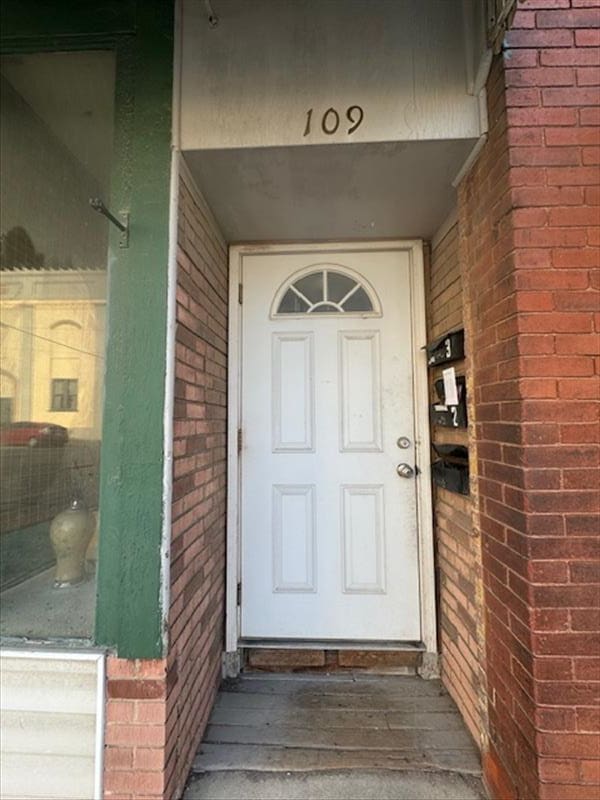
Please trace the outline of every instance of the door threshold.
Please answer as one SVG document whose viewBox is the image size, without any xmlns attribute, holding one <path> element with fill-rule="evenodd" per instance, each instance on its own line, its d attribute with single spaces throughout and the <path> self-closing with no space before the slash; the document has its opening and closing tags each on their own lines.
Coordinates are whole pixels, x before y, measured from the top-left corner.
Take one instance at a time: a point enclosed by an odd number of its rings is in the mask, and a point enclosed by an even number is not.
<svg viewBox="0 0 600 800">
<path fill-rule="evenodd" d="M 241 648 L 263 649 L 320 650 L 386 651 L 423 652 L 427 649 L 422 642 L 412 642 L 388 640 L 384 641 L 360 640 L 324 640 L 302 639 L 274 639 L 245 637 L 240 639 L 237 645 Z"/>
</svg>

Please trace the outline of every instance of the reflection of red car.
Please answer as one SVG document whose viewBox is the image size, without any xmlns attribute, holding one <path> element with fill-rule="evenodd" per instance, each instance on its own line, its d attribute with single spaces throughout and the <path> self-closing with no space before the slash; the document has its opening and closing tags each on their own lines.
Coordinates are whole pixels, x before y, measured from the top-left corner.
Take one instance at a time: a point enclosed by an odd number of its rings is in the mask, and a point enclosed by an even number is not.
<svg viewBox="0 0 600 800">
<path fill-rule="evenodd" d="M 68 440 L 68 430 L 62 426 L 46 423 L 41 423 L 25 421 L 21 421 L 8 424 L 0 428 L 0 444 L 7 446 L 24 446 L 51 445 L 64 445 Z"/>
</svg>

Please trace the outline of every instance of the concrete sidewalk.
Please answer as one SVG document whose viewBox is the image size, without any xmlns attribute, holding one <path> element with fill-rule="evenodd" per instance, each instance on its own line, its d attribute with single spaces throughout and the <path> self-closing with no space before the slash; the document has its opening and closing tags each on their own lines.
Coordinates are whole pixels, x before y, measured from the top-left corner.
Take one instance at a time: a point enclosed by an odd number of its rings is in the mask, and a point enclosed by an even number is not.
<svg viewBox="0 0 600 800">
<path fill-rule="evenodd" d="M 347 673 L 331 675 L 247 675 L 225 685 L 220 693 L 203 742 L 196 758 L 183 800 L 335 800 L 470 800 L 485 800 L 478 753 L 452 701 L 438 681 L 427 681 L 414 677 Z"/>
<path fill-rule="evenodd" d="M 485 796 L 479 780 L 471 777 L 453 774 L 418 772 L 369 772 L 361 770 L 320 773 L 286 773 L 242 772 L 238 771 L 211 773 L 195 778 L 190 783 L 184 796 L 186 800 L 484 800 Z"/>
</svg>

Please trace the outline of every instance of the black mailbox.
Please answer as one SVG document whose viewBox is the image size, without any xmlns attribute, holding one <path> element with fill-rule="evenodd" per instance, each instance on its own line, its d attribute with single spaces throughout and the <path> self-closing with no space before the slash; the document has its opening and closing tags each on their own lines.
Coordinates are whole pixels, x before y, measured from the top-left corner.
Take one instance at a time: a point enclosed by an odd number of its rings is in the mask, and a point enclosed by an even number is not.
<svg viewBox="0 0 600 800">
<path fill-rule="evenodd" d="M 469 495 L 469 476 L 468 449 L 465 445 L 453 444 L 442 444 L 434 443 L 433 448 L 440 459 L 433 462 L 432 467 L 432 479 L 435 484 L 449 491 L 465 495 Z"/>
<path fill-rule="evenodd" d="M 458 360 L 464 358 L 464 329 L 460 329 L 446 334 L 427 346 L 428 362 L 429 367 Z"/>
<path fill-rule="evenodd" d="M 465 376 L 457 376 L 456 382 L 458 401 L 458 405 L 446 405 L 445 399 L 443 379 L 438 379 L 434 385 L 439 402 L 433 403 L 430 407 L 430 417 L 432 424 L 442 427 L 463 428 L 467 426 L 466 387 Z"/>
<path fill-rule="evenodd" d="M 468 463 L 468 449 L 465 445 L 446 443 L 448 444 L 437 443 L 433 443 L 433 448 L 437 455 L 445 459 L 449 459 L 461 462 L 462 463 Z"/>
<path fill-rule="evenodd" d="M 465 495 L 469 495 L 469 469 L 468 464 L 463 464 L 455 463 L 443 460 L 438 460 L 432 463 L 432 479 L 435 484 L 449 491 Z"/>
</svg>

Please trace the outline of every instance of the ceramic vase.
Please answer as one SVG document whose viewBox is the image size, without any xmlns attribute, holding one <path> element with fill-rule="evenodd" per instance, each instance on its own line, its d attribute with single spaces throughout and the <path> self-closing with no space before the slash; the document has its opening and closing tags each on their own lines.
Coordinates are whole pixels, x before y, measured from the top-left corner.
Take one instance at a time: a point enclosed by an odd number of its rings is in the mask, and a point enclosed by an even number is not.
<svg viewBox="0 0 600 800">
<path fill-rule="evenodd" d="M 85 579 L 85 561 L 86 551 L 94 532 L 94 516 L 84 508 L 79 500 L 74 499 L 68 509 L 58 514 L 53 520 L 50 527 L 50 536 L 56 559 L 55 579 L 54 584 L 55 588 L 63 588 L 76 585 Z"/>
</svg>

